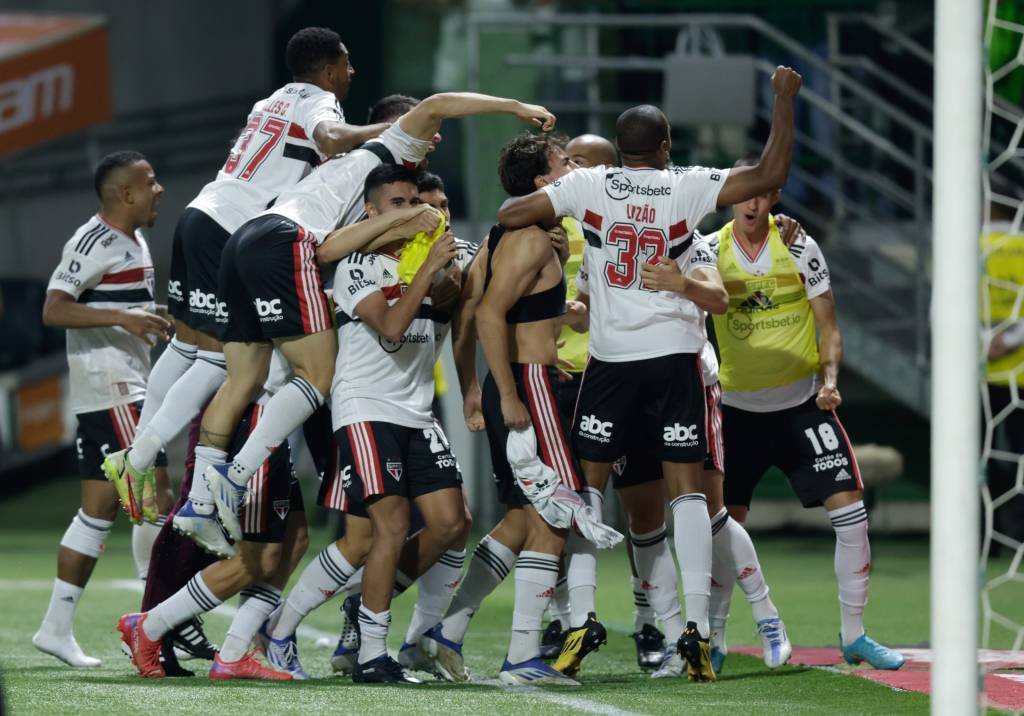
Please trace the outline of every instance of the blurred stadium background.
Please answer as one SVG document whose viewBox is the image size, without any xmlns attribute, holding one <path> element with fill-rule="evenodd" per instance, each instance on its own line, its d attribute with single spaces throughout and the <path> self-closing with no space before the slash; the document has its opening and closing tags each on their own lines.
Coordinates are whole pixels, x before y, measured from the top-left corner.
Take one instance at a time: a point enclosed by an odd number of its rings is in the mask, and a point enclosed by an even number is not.
<svg viewBox="0 0 1024 716">
<path fill-rule="evenodd" d="M 91 179 L 94 162 L 112 149 L 133 148 L 147 155 L 166 189 L 157 225 L 148 232 L 157 272 L 158 301 L 164 302 L 173 227 L 178 214 L 219 167 L 252 102 L 289 79 L 282 58 L 285 41 L 307 24 L 333 27 L 347 44 L 357 75 L 344 107 L 348 121 L 361 124 L 372 101 L 392 91 L 421 96 L 444 89 L 475 89 L 543 104 L 559 115 L 558 129 L 571 136 L 585 131 L 610 136 L 615 116 L 628 106 L 647 101 L 664 107 L 673 125 L 675 163 L 725 165 L 764 142 L 772 103 L 767 77 L 777 64 L 791 65 L 803 74 L 793 168 L 778 209 L 797 218 L 822 245 L 831 269 L 845 345 L 842 417 L 855 443 L 895 448 L 895 454 L 875 449 L 864 463 L 872 532 L 901 539 L 902 547 L 926 559 L 929 512 L 930 286 L 934 6 L 930 0 L 550 0 L 390 0 L 326 3 L 309 0 L 178 0 L 169 4 L 125 0 L 0 0 L 0 498 L 9 506 L 42 509 L 23 493 L 47 495 L 46 510 L 62 514 L 52 527 L 52 546 L 77 497 L 73 444 L 74 419 L 67 407 L 63 333 L 43 327 L 39 319 L 46 283 L 65 239 L 96 208 Z M 512 119 L 448 122 L 430 167 L 446 180 L 458 237 L 478 242 L 503 197 L 495 171 L 498 148 L 519 127 Z M 476 524 L 483 529 L 497 517 L 484 441 L 465 432 L 449 354 L 444 409 L 447 429 L 468 477 Z M 757 534 L 829 529 L 824 511 L 802 510 L 780 473 L 762 481 L 748 525 Z M 995 513 L 1010 554 L 1024 536 L 1024 497 L 1016 496 Z M 994 106 L 1019 110 L 1024 94 L 1024 71 L 1017 70 L 997 84 Z M 898 608 L 926 612 L 927 582 L 920 574 Z M 1009 33 L 993 39 L 992 64 L 1016 56 L 1021 36 Z M 994 152 L 1018 141 L 1013 122 L 991 128 Z M 1010 462 L 994 470 L 1001 494 L 1019 478 Z M 1024 3 L 997 2 L 1002 17 L 1024 19 Z M 0 546 L 3 577 L 16 577 L 13 551 Z M 1009 196 L 1020 192 L 1020 166 L 1008 165 Z M 181 474 L 183 444 L 170 450 L 173 477 Z M 305 458 L 299 472 L 314 495 L 313 470 Z M 723 214 L 706 219 L 708 228 L 727 220 Z M 875 549 L 884 564 L 886 542 Z M 996 430 L 996 446 L 1009 437 Z"/>
</svg>

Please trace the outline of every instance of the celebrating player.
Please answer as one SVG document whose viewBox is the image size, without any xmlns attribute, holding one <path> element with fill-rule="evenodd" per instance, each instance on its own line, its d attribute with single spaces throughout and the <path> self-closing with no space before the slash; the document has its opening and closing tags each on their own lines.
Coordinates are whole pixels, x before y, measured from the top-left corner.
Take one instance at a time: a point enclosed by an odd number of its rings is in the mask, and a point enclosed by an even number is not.
<svg viewBox="0 0 1024 716">
<path fill-rule="evenodd" d="M 253 106 L 246 125 L 218 174 L 185 209 L 175 229 L 168 297 L 170 310 L 175 319 L 176 335 L 155 365 L 149 380 L 138 432 L 130 450 L 113 452 L 104 462 L 105 474 L 117 483 L 128 483 L 126 508 L 133 520 L 138 520 L 138 486 L 150 478 L 152 465 L 159 451 L 188 424 L 226 378 L 223 348 L 216 336 L 218 323 L 226 319 L 224 298 L 217 295 L 217 280 L 222 250 L 232 232 L 263 209 L 325 159 L 378 135 L 387 125 L 379 123 L 365 127 L 348 126 L 338 103 L 347 95 L 354 71 L 346 48 L 335 31 L 312 27 L 298 31 L 289 41 L 284 55 L 294 80 Z M 198 518 L 211 515 L 214 506 L 202 479 L 192 486 L 193 500 L 174 517 L 175 528 L 188 535 L 205 529 L 204 538 L 220 554 L 228 553 L 228 545 L 212 522 Z"/>
<path fill-rule="evenodd" d="M 842 402 L 837 382 L 842 356 L 842 338 L 837 324 L 827 265 L 820 249 L 811 237 L 799 237 L 787 250 L 770 210 L 780 196 L 779 188 L 733 203 L 734 219 L 709 238 L 718 255 L 717 264 L 729 290 L 729 314 L 715 317 L 715 330 L 722 357 L 723 414 L 726 452 L 730 458 L 723 492 L 729 516 L 722 512 L 716 519 L 745 521 L 754 489 L 764 472 L 773 464 L 785 472 L 805 508 L 824 505 L 836 534 L 835 572 L 838 582 L 843 656 L 850 663 L 866 661 L 875 668 L 899 669 L 904 657 L 867 637 L 863 624 L 871 564 L 867 514 L 863 501 L 863 487 L 852 447 L 835 411 Z M 727 578 L 717 599 L 729 602 L 734 581 Z M 740 160 L 737 167 L 750 167 L 752 159 Z"/>
<path fill-rule="evenodd" d="M 100 659 L 85 655 L 72 634 L 75 611 L 116 516 L 119 497 L 113 485 L 103 479 L 101 463 L 111 447 L 127 447 L 134 435 L 150 365 L 150 349 L 157 339 L 166 340 L 170 323 L 154 313 L 154 274 L 149 250 L 140 228 L 153 226 L 157 216 L 156 208 L 163 191 L 148 160 L 138 152 L 120 151 L 104 157 L 95 170 L 94 186 L 101 203 L 99 212 L 76 230 L 63 249 L 61 261 L 50 279 L 43 312 L 44 325 L 67 329 L 70 405 L 78 420 L 76 443 L 81 478 L 81 506 L 59 543 L 57 575 L 47 614 L 32 641 L 37 648 L 75 667 L 99 667 Z M 154 493 L 146 494 L 146 519 L 157 518 Z M 137 504 L 142 517 L 141 491 Z"/>
<path fill-rule="evenodd" d="M 793 135 L 793 99 L 800 88 L 800 75 L 782 66 L 771 76 L 775 99 L 771 132 L 758 166 L 737 170 L 667 167 L 671 147 L 669 122 L 659 109 L 648 104 L 625 111 L 616 122 L 616 141 L 624 167 L 581 169 L 529 196 L 506 200 L 498 217 L 509 228 L 550 223 L 558 216 L 571 215 L 583 221 L 588 243 L 584 257 L 591 275 L 591 357 L 580 392 L 574 438 L 589 485 L 605 484 L 613 461 L 623 454 L 632 426 L 642 424 L 640 439 L 656 442 L 673 511 L 677 557 L 681 566 L 688 624 L 676 647 L 686 659 L 691 680 L 715 680 L 710 658 L 708 611 L 710 594 L 711 532 L 701 470 L 707 447 L 705 399 L 698 356 L 704 342 L 700 309 L 684 297 L 647 290 L 640 279 L 640 264 L 660 257 L 677 258 L 688 247 L 695 225 L 716 206 L 743 201 L 783 185 L 789 169 Z"/>
</svg>

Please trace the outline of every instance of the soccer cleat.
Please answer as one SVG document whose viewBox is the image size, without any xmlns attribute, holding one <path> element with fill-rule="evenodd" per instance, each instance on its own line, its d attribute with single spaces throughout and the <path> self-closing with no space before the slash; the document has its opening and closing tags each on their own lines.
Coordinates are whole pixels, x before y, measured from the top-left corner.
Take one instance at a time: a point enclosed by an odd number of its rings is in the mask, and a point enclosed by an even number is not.
<svg viewBox="0 0 1024 716">
<path fill-rule="evenodd" d="M 462 644 L 450 640 L 444 637 L 441 624 L 437 624 L 421 636 L 419 644 L 420 650 L 434 663 L 431 671 L 445 680 L 455 682 L 464 682 L 469 681 L 470 675 L 465 665 L 462 653 Z"/>
<path fill-rule="evenodd" d="M 420 671 L 429 673 L 438 676 L 433 660 L 428 657 L 419 647 L 418 643 L 411 643 L 403 642 L 398 653 L 397 660 L 400 665 L 408 671 Z"/>
<path fill-rule="evenodd" d="M 160 661 L 165 673 L 166 677 L 192 677 L 195 675 L 193 671 L 183 668 L 180 664 L 170 638 L 166 638 L 170 635 L 165 635 L 165 638 L 161 640 L 161 652 Z"/>
<path fill-rule="evenodd" d="M 757 621 L 757 630 L 761 637 L 763 648 L 763 659 L 766 666 L 774 669 L 787 663 L 792 653 L 792 649 L 785 626 L 779 617 Z M 720 669 L 715 669 L 715 674 L 719 673 Z"/>
<path fill-rule="evenodd" d="M 102 663 L 100 659 L 86 655 L 77 642 L 73 634 L 59 635 L 45 630 L 41 627 L 32 638 L 32 644 L 41 651 L 57 658 L 70 666 L 78 668 L 92 668 L 99 667 Z"/>
<path fill-rule="evenodd" d="M 358 649 L 353 650 L 345 646 L 340 639 L 335 650 L 331 657 L 330 661 L 333 672 L 345 675 L 350 674 L 353 672 L 357 663 Z"/>
<path fill-rule="evenodd" d="M 899 652 L 884 646 L 874 641 L 864 633 L 859 638 L 849 645 L 842 645 L 842 638 L 840 634 L 840 642 L 844 659 L 848 664 L 855 665 L 865 661 L 875 669 L 890 670 L 897 670 L 903 666 L 905 659 Z"/>
<path fill-rule="evenodd" d="M 358 624 L 358 610 L 360 602 L 360 595 L 354 594 L 346 598 L 342 603 L 343 625 L 341 635 L 331 659 L 332 670 L 336 673 L 351 674 L 355 669 L 360 642 L 360 634 Z"/>
<path fill-rule="evenodd" d="M 109 453 L 104 460 L 101 467 L 106 479 L 112 483 L 118 496 L 119 501 L 133 523 L 138 524 L 143 521 L 142 505 L 143 489 L 146 478 L 145 474 L 133 468 L 127 458 L 128 449 Z"/>
<path fill-rule="evenodd" d="M 289 673 L 296 680 L 306 680 L 310 677 L 303 669 L 299 657 L 295 635 L 281 639 L 270 639 L 266 651 L 266 658 L 270 666 L 279 671 Z"/>
<path fill-rule="evenodd" d="M 175 656 L 180 660 L 185 661 L 198 658 L 208 660 L 213 660 L 217 652 L 217 646 L 210 642 L 203 631 L 201 618 L 197 616 L 190 621 L 176 627 L 167 635 L 170 639 L 174 649 Z"/>
<path fill-rule="evenodd" d="M 203 477 L 207 482 L 214 501 L 216 516 L 232 541 L 239 542 L 242 538 L 242 530 L 239 518 L 239 512 L 245 497 L 247 489 L 247 484 L 236 484 L 228 476 L 231 463 L 209 465 L 203 473 Z"/>
<path fill-rule="evenodd" d="M 166 674 L 160 662 L 162 639 L 150 639 L 145 633 L 142 626 L 147 617 L 147 613 L 130 613 L 122 616 L 119 620 L 117 628 L 121 633 L 121 640 L 129 648 L 131 660 L 142 678 L 163 678 Z"/>
<path fill-rule="evenodd" d="M 712 645 L 710 656 L 713 671 L 717 675 L 721 674 L 724 667 L 724 663 L 728 652 Z"/>
<path fill-rule="evenodd" d="M 659 679 L 666 678 L 680 677 L 682 674 L 686 665 L 683 659 L 678 653 L 676 645 L 667 645 L 661 664 L 658 669 L 651 674 L 651 678 Z"/>
<path fill-rule="evenodd" d="M 663 664 L 666 654 L 665 635 L 652 624 L 644 624 L 641 630 L 631 635 L 636 645 L 638 666 L 643 670 L 660 668 Z"/>
<path fill-rule="evenodd" d="M 151 523 L 155 523 L 159 518 L 159 509 L 157 504 L 156 493 L 155 468 L 152 467 L 142 473 L 143 480 L 141 487 L 141 501 L 140 499 L 142 519 Z"/>
<path fill-rule="evenodd" d="M 583 626 L 568 631 L 561 651 L 553 666 L 558 671 L 567 676 L 573 677 L 579 673 L 582 661 L 585 656 L 607 643 L 607 633 L 603 625 L 598 622 L 595 614 L 591 612 Z"/>
<path fill-rule="evenodd" d="M 212 511 L 208 514 L 203 514 L 197 511 L 191 500 L 188 500 L 172 518 L 172 526 L 175 531 L 189 538 L 205 551 L 218 557 L 226 559 L 235 555 L 235 547 L 228 541 L 224 529 Z"/>
<path fill-rule="evenodd" d="M 542 636 L 540 648 L 540 658 L 547 660 L 551 660 L 557 658 L 561 650 L 565 640 L 566 633 L 562 630 L 562 626 L 560 620 L 556 619 L 549 623 Z"/>
<path fill-rule="evenodd" d="M 506 658 L 499 674 L 499 680 L 510 685 L 534 686 L 541 685 L 564 686 L 580 686 L 579 682 L 565 675 L 561 672 L 553 668 L 540 658 L 536 657 L 513 665 Z"/>
<path fill-rule="evenodd" d="M 388 655 L 384 654 L 365 663 L 357 663 L 352 675 L 353 683 L 393 683 L 422 684 L 423 682 L 407 673 L 400 664 Z"/>
<path fill-rule="evenodd" d="M 687 663 L 689 682 L 716 681 L 716 675 L 711 663 L 710 654 L 710 643 L 708 638 L 701 637 L 694 622 L 687 622 L 686 628 L 677 642 L 677 650 Z"/>
<path fill-rule="evenodd" d="M 210 679 L 224 680 L 237 679 L 249 679 L 279 681 L 293 680 L 292 674 L 276 670 L 261 663 L 257 660 L 255 651 L 250 651 L 237 661 L 231 662 L 222 661 L 218 652 L 208 674 Z"/>
</svg>

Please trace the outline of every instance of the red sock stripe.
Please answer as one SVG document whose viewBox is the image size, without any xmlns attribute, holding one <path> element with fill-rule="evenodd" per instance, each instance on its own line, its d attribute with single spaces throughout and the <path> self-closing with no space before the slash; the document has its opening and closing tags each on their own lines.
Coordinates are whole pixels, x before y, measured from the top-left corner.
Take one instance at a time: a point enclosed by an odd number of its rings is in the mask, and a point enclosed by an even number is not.
<svg viewBox="0 0 1024 716">
<path fill-rule="evenodd" d="M 544 462 L 558 474 L 563 484 L 572 489 L 580 489 L 581 483 L 576 473 L 559 419 L 556 405 L 548 378 L 546 366 L 532 364 L 524 366 L 524 378 L 528 400 L 528 404 Z"/>
<path fill-rule="evenodd" d="M 858 490 L 864 490 L 863 483 L 854 451 L 850 440 L 835 410 L 832 410 L 832 414 L 841 433 L 849 454 Z"/>
</svg>

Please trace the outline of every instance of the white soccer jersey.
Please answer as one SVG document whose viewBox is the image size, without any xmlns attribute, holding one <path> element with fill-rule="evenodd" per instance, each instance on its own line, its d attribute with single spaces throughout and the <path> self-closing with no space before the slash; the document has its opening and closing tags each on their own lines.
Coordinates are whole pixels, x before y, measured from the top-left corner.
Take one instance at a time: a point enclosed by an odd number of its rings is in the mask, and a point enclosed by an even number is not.
<svg viewBox="0 0 1024 716">
<path fill-rule="evenodd" d="M 820 377 L 815 374 L 782 386 L 751 391 L 723 391 L 722 404 L 753 412 L 772 412 L 801 405 L 817 393 L 820 388 Z M 830 274 L 823 253 L 815 240 L 809 236 L 795 241 L 789 249 L 805 287 L 808 299 L 814 299 L 830 290 Z M 744 271 L 756 275 L 764 275 L 772 269 L 771 251 L 767 248 L 768 242 L 764 242 L 757 256 L 748 256 L 739 242 L 734 240 L 735 255 L 739 264 Z M 717 258 L 719 245 L 718 232 L 714 232 L 706 237 L 711 250 Z"/>
<path fill-rule="evenodd" d="M 312 234 L 319 245 L 334 228 L 354 223 L 364 217 L 363 193 L 366 176 L 383 162 L 377 151 L 388 154 L 396 162 L 413 168 L 422 161 L 430 147 L 430 141 L 413 138 L 400 128 L 398 121 L 376 138 L 369 141 L 360 148 L 326 162 L 295 186 L 281 194 L 274 206 L 262 213 L 268 215 L 278 215 L 290 219 Z"/>
<path fill-rule="evenodd" d="M 154 310 L 154 270 L 146 241 L 138 230 L 133 237 L 105 222 L 98 214 L 78 228 L 64 247 L 60 263 L 51 277 L 47 290 L 58 290 L 72 295 L 78 302 L 95 308 L 120 310 L 136 308 Z M 80 413 L 104 410 L 143 399 L 150 368 L 150 346 L 141 338 L 136 337 L 119 327 L 67 329 L 66 345 L 69 369 L 70 402 L 73 412 Z"/>
<path fill-rule="evenodd" d="M 333 296 L 337 306 L 339 349 L 331 392 L 331 410 L 334 430 L 361 421 L 381 421 L 412 428 L 428 428 L 434 425 L 431 409 L 434 394 L 435 328 L 430 297 L 425 298 L 417 315 L 398 344 L 383 337 L 358 318 L 354 309 L 362 300 L 377 292 L 382 292 L 389 305 L 397 303 L 405 287 L 398 279 L 398 258 L 384 253 L 355 253 L 341 261 L 336 270 Z"/>
<path fill-rule="evenodd" d="M 268 97 L 254 104 L 245 127 L 234 143 L 226 162 L 213 181 L 205 186 L 189 206 L 203 211 L 230 233 L 271 204 L 281 192 L 293 186 L 326 158 L 318 149 L 313 137 L 316 126 L 323 121 L 344 122 L 344 115 L 334 94 L 309 83 L 293 82 L 282 87 Z"/>
<path fill-rule="evenodd" d="M 557 181 L 544 187 L 558 216 L 573 216 L 582 222 L 586 243 L 584 255 L 590 274 L 590 353 L 602 361 L 615 362 L 642 360 L 677 353 L 700 353 L 704 340 L 702 333 L 702 312 L 695 304 L 673 293 L 646 289 L 641 285 L 640 268 L 643 263 L 664 255 L 676 258 L 687 249 L 694 229 L 706 214 L 714 210 L 728 171 L 698 167 L 678 167 L 662 170 L 644 168 L 596 167 L 574 170 Z"/>
</svg>

